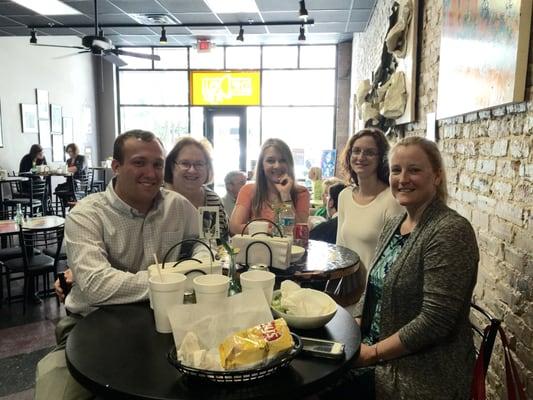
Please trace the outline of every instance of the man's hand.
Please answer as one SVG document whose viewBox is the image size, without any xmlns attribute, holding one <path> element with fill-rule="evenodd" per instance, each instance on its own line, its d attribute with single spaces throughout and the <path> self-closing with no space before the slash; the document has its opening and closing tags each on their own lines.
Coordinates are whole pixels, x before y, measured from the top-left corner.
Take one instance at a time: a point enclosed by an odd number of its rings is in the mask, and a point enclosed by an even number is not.
<svg viewBox="0 0 533 400">
<path fill-rule="evenodd" d="M 55 281 L 54 286 L 55 292 L 58 297 L 59 297 L 60 301 L 64 303 L 67 292 L 66 294 L 61 286 L 60 280 L 59 278 Z M 69 292 L 74 281 L 72 273 L 70 269 L 66 269 L 64 273 L 65 282 Z"/>
</svg>

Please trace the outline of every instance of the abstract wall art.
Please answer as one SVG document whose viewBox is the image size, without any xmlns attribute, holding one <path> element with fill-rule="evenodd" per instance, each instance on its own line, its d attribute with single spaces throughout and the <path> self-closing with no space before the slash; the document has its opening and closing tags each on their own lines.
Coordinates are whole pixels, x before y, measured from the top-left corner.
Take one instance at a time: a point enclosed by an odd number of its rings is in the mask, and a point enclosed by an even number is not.
<svg viewBox="0 0 533 400">
<path fill-rule="evenodd" d="M 532 7 L 532 0 L 443 0 L 443 25 L 441 36 L 439 76 L 437 106 L 437 118 L 442 119 L 514 102 L 524 101 Z"/>
</svg>

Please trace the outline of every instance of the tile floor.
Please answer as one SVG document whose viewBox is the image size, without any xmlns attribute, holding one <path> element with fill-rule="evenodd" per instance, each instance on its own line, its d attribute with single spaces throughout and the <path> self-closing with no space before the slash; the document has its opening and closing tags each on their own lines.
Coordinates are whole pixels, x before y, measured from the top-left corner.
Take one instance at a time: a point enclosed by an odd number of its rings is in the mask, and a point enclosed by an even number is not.
<svg viewBox="0 0 533 400">
<path fill-rule="evenodd" d="M 33 398 L 36 364 L 55 344 L 55 326 L 57 321 L 66 314 L 63 305 L 58 306 L 55 298 L 45 298 L 41 304 L 27 304 L 26 315 L 22 314 L 22 302 L 7 305 L 4 301 L 0 308 L 0 372 L 0 400 L 24 400 Z M 14 284 L 12 289 L 13 294 L 19 293 L 22 289 Z"/>
</svg>

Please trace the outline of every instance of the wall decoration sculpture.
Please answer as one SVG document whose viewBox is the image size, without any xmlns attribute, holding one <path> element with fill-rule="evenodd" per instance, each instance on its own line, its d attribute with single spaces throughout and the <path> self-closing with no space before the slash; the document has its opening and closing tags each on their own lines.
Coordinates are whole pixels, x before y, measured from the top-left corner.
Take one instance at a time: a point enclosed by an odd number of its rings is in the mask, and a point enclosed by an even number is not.
<svg viewBox="0 0 533 400">
<path fill-rule="evenodd" d="M 443 26 L 441 36 L 437 112 L 438 119 L 454 116 L 513 102 L 524 101 L 532 7 L 532 0 L 444 0 L 443 5 Z"/>
<path fill-rule="evenodd" d="M 360 81 L 357 86 L 355 96 L 355 105 L 357 109 L 357 114 L 362 121 L 365 127 L 376 126 L 386 131 L 391 127 L 397 124 L 413 122 L 415 118 L 416 65 L 418 7 L 418 0 L 398 0 L 393 3 L 391 14 L 389 18 L 389 27 L 383 44 L 380 64 L 373 74 L 372 80 L 368 79 Z"/>
</svg>

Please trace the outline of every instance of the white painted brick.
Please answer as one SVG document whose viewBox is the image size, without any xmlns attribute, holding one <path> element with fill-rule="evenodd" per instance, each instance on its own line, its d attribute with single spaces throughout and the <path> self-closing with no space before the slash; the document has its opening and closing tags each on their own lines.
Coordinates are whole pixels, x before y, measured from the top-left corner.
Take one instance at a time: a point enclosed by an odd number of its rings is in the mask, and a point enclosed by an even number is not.
<svg viewBox="0 0 533 400">
<path fill-rule="evenodd" d="M 491 159 L 481 159 L 477 161 L 477 165 L 476 170 L 481 173 L 484 173 L 489 175 L 493 175 L 495 174 L 496 166 L 496 161 Z"/>
<path fill-rule="evenodd" d="M 497 196 L 501 198 L 508 199 L 510 194 L 511 194 L 513 188 L 512 185 L 506 182 L 498 181 L 497 181 L 493 183 L 492 188 L 492 192 Z"/>
<path fill-rule="evenodd" d="M 527 158 L 529 155 L 529 144 L 525 139 L 523 140 L 512 140 L 510 146 L 510 152 L 512 157 L 515 158 Z"/>
<path fill-rule="evenodd" d="M 502 139 L 500 140 L 496 140 L 493 145 L 492 148 L 492 155 L 495 156 L 504 156 L 507 154 L 508 144 L 508 140 L 506 139 Z"/>
<path fill-rule="evenodd" d="M 523 224 L 524 209 L 520 207 L 514 206 L 505 202 L 501 201 L 496 203 L 496 215 L 521 227 Z"/>
<path fill-rule="evenodd" d="M 497 174 L 499 177 L 513 179 L 516 175 L 516 173 L 519 168 L 519 163 L 517 162 L 513 162 L 505 160 L 498 160 L 497 163 Z"/>
</svg>

